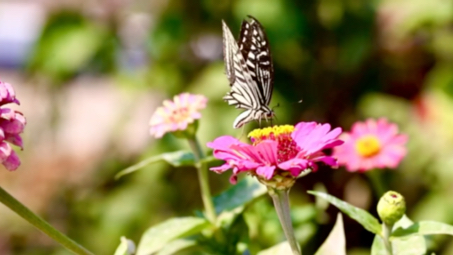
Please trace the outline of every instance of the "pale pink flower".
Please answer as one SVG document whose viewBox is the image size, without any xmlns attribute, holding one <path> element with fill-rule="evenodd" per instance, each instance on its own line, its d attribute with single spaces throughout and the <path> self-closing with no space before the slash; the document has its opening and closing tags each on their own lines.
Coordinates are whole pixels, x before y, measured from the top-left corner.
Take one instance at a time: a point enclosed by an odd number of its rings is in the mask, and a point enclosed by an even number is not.
<svg viewBox="0 0 453 255">
<path fill-rule="evenodd" d="M 230 179 L 231 183 L 236 183 L 237 179 L 237 175 L 241 172 L 248 172 L 262 180 L 270 180 L 275 176 L 284 173 L 289 173 L 294 180 L 301 172 L 307 169 L 312 169 L 314 172 L 317 168 L 317 162 L 321 162 L 334 167 L 338 166 L 334 158 L 323 153 L 323 150 L 335 147 L 344 143 L 337 138 L 341 133 L 341 128 L 336 128 L 332 130 L 329 124 L 318 124 L 314 122 L 301 122 L 294 126 L 290 125 L 276 126 L 254 130 L 249 135 L 253 144 L 246 144 L 231 136 L 221 136 L 206 145 L 214 150 L 213 156 L 226 162 L 222 166 L 210 168 L 219 174 L 232 168 L 233 173 Z"/>
<path fill-rule="evenodd" d="M 347 170 L 352 172 L 357 171 L 363 172 L 377 168 L 396 168 L 407 152 L 405 145 L 408 139 L 407 135 L 399 134 L 397 124 L 389 123 L 384 117 L 377 120 L 369 119 L 364 122 L 356 122 L 352 127 L 351 132 L 345 132 L 339 138 L 346 142 L 341 146 L 335 148 L 333 155 L 337 158 L 340 165 L 345 165 Z"/>
<path fill-rule="evenodd" d="M 20 161 L 17 155 L 9 143 L 18 146 L 22 149 L 23 147 L 23 143 L 20 135 L 23 131 L 26 124 L 26 120 L 22 114 L 9 108 L 5 108 L 1 107 L 0 110 L 0 161 L 9 171 L 15 170 L 19 167 Z M 0 81 L 0 107 L 6 104 L 10 103 L 14 103 L 19 104 L 19 101 L 15 97 L 15 93 L 11 85 Z"/>
<path fill-rule="evenodd" d="M 167 100 L 163 101 L 163 106 L 157 108 L 157 109 L 152 116 L 150 122 L 150 134 L 156 138 L 160 138 L 167 132 L 183 131 L 187 129 L 188 125 L 201 118 L 201 114 L 199 111 L 205 108 L 207 103 L 207 98 L 201 95 L 195 95 L 187 93 L 184 93 L 174 96 L 173 101 Z"/>
</svg>

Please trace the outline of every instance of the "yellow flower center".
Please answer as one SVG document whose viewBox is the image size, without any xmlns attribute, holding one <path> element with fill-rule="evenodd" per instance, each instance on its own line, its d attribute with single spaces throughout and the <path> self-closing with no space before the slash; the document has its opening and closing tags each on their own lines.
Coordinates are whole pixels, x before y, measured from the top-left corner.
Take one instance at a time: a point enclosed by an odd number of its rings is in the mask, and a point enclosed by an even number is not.
<svg viewBox="0 0 453 255">
<path fill-rule="evenodd" d="M 294 126 L 290 125 L 278 125 L 280 126 L 275 126 L 258 129 L 256 129 L 252 131 L 248 134 L 248 137 L 250 137 L 254 143 L 260 142 L 260 141 L 271 138 L 278 138 L 279 136 L 291 134 L 294 130 Z"/>
<path fill-rule="evenodd" d="M 277 152 L 278 162 L 283 162 L 296 156 L 299 150 L 296 143 L 292 138 L 291 135 L 294 130 L 294 126 L 290 125 L 283 125 L 279 126 L 268 127 L 251 131 L 248 135 L 255 146 L 261 142 L 265 140 L 270 140 L 278 142 Z"/>
<path fill-rule="evenodd" d="M 172 123 L 177 123 L 185 121 L 188 121 L 189 116 L 189 111 L 188 107 L 178 107 L 180 108 L 173 109 L 169 115 L 167 117 L 169 122 Z"/>
<path fill-rule="evenodd" d="M 355 148 L 358 154 L 364 157 L 370 157 L 375 155 L 379 153 L 381 149 L 381 144 L 379 140 L 376 136 L 372 135 L 367 135 L 362 137 L 356 141 Z"/>
</svg>

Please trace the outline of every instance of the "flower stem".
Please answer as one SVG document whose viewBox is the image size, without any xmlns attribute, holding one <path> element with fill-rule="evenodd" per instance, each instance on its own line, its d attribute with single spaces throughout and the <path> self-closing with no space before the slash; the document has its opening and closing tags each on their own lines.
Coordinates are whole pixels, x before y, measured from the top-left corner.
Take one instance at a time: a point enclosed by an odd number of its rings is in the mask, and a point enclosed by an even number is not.
<svg viewBox="0 0 453 255">
<path fill-rule="evenodd" d="M 393 226 L 387 225 L 389 224 L 382 223 L 382 228 L 383 238 L 387 253 L 387 255 L 393 255 L 392 245 L 390 240 L 390 236 L 391 232 Z"/>
<path fill-rule="evenodd" d="M 289 190 L 291 189 L 286 189 L 282 190 L 278 189 L 268 188 L 268 194 L 272 197 L 275 208 L 283 229 L 285 235 L 291 248 L 293 255 L 302 255 L 300 247 L 295 238 L 295 237 L 290 214 L 289 197 Z"/>
<path fill-rule="evenodd" d="M 8 207 L 24 219 L 53 239 L 66 248 L 76 254 L 85 255 L 92 255 L 92 253 L 71 239 L 52 227 L 51 225 L 35 214 L 31 211 L 2 188 L 0 186 L 0 202 Z"/>
<path fill-rule="evenodd" d="M 368 171 L 367 170 L 367 175 L 369 179 L 371 182 L 373 189 L 375 193 L 378 198 L 382 196 L 386 191 L 386 189 L 384 186 L 384 182 L 382 179 L 382 174 L 379 170 L 375 169 L 374 170 Z"/>
<path fill-rule="evenodd" d="M 208 171 L 206 163 L 201 160 L 205 158 L 204 153 L 195 135 L 193 138 L 188 139 L 190 146 L 195 156 L 196 161 L 196 165 L 201 192 L 202 198 L 206 212 L 207 217 L 213 224 L 216 220 L 216 214 L 211 195 L 210 190 L 208 179 Z"/>
</svg>

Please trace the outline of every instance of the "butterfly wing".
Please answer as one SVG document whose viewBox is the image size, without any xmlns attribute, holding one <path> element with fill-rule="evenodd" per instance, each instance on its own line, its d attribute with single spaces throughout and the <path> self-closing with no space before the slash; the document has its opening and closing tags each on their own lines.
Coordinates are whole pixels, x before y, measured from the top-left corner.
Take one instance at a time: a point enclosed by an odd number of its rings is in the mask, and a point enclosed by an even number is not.
<svg viewBox="0 0 453 255">
<path fill-rule="evenodd" d="M 246 62 L 248 68 L 251 72 L 251 76 L 257 85 L 260 93 L 260 104 L 268 106 L 270 103 L 273 91 L 274 73 L 271 54 L 267 37 L 263 27 L 254 17 L 248 16 L 251 21 L 243 20 L 240 35 L 238 42 L 239 49 L 241 52 Z"/>
<path fill-rule="evenodd" d="M 238 108 L 247 109 L 257 109 L 261 106 L 259 101 L 260 95 L 257 84 L 253 78 L 251 73 L 248 68 L 244 58 L 231 32 L 225 22 L 222 20 L 223 28 L 223 46 L 225 67 L 225 71 L 231 86 L 231 91 L 223 99 L 228 102 L 229 105 L 234 105 Z"/>
<path fill-rule="evenodd" d="M 231 32 L 226 24 L 222 20 L 223 28 L 223 46 L 225 66 L 225 72 L 230 83 L 231 89 L 223 99 L 230 105 L 234 105 L 238 108 L 245 109 L 235 120 L 233 124 L 233 128 L 238 128 L 248 122 L 255 120 L 259 120 L 273 116 L 273 112 L 268 106 L 271 100 L 273 85 L 273 69 L 267 38 L 261 25 L 252 17 L 250 22 L 244 21 L 239 41 L 240 45 L 236 42 Z"/>
</svg>

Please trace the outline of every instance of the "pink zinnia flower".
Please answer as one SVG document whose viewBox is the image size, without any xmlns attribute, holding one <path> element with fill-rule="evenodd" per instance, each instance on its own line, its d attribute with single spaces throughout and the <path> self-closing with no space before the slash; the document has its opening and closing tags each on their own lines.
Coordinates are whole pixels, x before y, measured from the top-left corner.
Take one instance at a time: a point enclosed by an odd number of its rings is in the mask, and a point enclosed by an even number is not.
<svg viewBox="0 0 453 255">
<path fill-rule="evenodd" d="M 155 138 L 159 138 L 168 132 L 183 131 L 187 129 L 188 125 L 201 118 L 201 114 L 199 111 L 206 108 L 207 98 L 201 95 L 195 95 L 187 93 L 184 93 L 174 96 L 173 101 L 165 100 L 162 107 L 158 107 L 152 116 L 150 122 L 151 127 L 150 132 Z"/>
<path fill-rule="evenodd" d="M 20 135 L 23 131 L 26 123 L 26 121 L 22 113 L 13 110 L 8 108 L 0 108 L 0 161 L 9 171 L 15 170 L 19 167 L 20 161 L 17 155 L 10 145 L 10 143 L 20 147 L 22 149 L 23 144 Z M 11 85 L 0 81 L 0 106 L 10 103 L 14 103 L 19 104 L 19 101 L 15 97 L 15 93 Z"/>
<path fill-rule="evenodd" d="M 229 181 L 236 184 L 237 176 L 240 172 L 248 172 L 258 177 L 260 181 L 268 181 L 272 179 L 276 176 L 290 177 L 293 183 L 296 177 L 304 170 L 308 169 L 317 170 L 316 162 L 323 162 L 331 166 L 336 167 L 337 163 L 333 157 L 325 155 L 321 150 L 332 148 L 343 143 L 338 137 L 341 133 L 341 128 L 336 128 L 332 131 L 329 124 L 318 124 L 314 122 L 300 122 L 295 127 L 290 125 L 276 126 L 254 130 L 249 135 L 253 144 L 246 144 L 231 136 L 222 136 L 207 144 L 208 147 L 214 149 L 213 153 L 214 157 L 226 161 L 222 166 L 210 168 L 219 174 L 233 168 L 233 174 Z"/>
<path fill-rule="evenodd" d="M 362 172 L 376 168 L 396 168 L 407 152 L 405 147 L 408 137 L 402 134 L 398 134 L 398 128 L 396 124 L 389 123 L 384 117 L 378 120 L 369 119 L 364 122 L 356 122 L 352 127 L 351 132 L 345 132 L 340 138 L 345 141 L 344 145 L 334 148 L 334 156 L 337 157 L 340 165 L 345 165 L 348 171 L 358 171 Z"/>
</svg>

